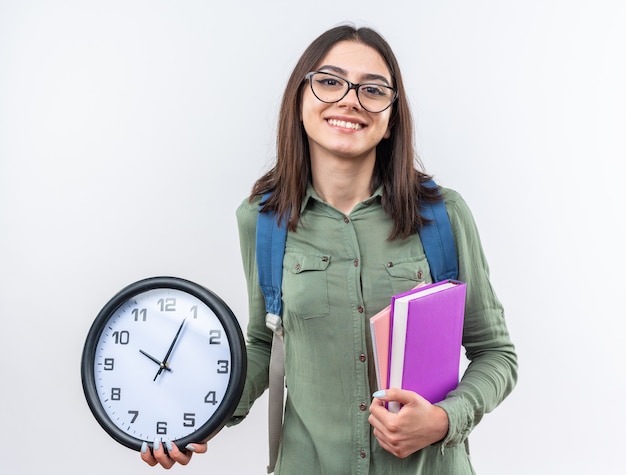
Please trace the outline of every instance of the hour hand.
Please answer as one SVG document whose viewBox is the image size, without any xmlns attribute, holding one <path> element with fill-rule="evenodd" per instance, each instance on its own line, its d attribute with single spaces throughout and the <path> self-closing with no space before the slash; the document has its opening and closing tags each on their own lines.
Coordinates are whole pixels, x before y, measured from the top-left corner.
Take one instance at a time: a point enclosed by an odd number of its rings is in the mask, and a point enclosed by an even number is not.
<svg viewBox="0 0 626 475">
<path fill-rule="evenodd" d="M 139 352 L 147 357 L 161 367 L 161 366 L 168 371 L 171 371 L 171 367 L 170 369 L 168 366 L 166 366 L 160 361 L 156 358 L 144 351 L 140 349 Z"/>
</svg>

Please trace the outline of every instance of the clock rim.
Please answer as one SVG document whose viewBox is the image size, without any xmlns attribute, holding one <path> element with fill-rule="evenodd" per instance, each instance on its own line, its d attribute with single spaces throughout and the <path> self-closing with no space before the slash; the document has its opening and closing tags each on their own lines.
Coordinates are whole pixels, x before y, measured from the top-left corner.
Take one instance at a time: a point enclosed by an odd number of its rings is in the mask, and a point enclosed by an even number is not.
<svg viewBox="0 0 626 475">
<path fill-rule="evenodd" d="M 231 371 L 226 391 L 218 408 L 208 420 L 189 435 L 173 441 L 181 451 L 188 444 L 206 442 L 217 434 L 231 418 L 241 398 L 245 381 L 247 362 L 245 342 L 241 328 L 234 314 L 227 304 L 213 292 L 202 285 L 183 278 L 171 276 L 157 276 L 138 280 L 126 286 L 112 297 L 99 312 L 92 324 L 86 338 L 81 360 L 81 378 L 83 389 L 89 408 L 99 424 L 111 437 L 121 444 L 139 452 L 144 441 L 151 447 L 153 442 L 133 437 L 114 424 L 105 411 L 98 395 L 95 382 L 94 359 L 98 341 L 110 317 L 132 297 L 156 289 L 170 289 L 182 291 L 191 294 L 210 307 L 219 320 L 229 341 L 231 362 Z"/>
</svg>

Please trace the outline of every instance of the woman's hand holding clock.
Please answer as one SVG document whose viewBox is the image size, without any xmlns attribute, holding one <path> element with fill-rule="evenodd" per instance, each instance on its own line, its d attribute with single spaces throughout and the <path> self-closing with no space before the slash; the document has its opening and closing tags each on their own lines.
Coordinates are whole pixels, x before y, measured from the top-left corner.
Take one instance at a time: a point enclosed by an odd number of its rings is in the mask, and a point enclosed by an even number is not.
<svg viewBox="0 0 626 475">
<path fill-rule="evenodd" d="M 165 469 L 169 469 L 177 463 L 183 465 L 187 465 L 191 459 L 193 453 L 205 453 L 207 450 L 207 443 L 198 443 L 188 444 L 184 450 L 180 450 L 175 443 L 167 440 L 162 442 L 155 440 L 153 448 L 149 448 L 147 443 L 142 444 L 141 451 L 141 459 L 152 467 L 159 464 Z"/>
</svg>

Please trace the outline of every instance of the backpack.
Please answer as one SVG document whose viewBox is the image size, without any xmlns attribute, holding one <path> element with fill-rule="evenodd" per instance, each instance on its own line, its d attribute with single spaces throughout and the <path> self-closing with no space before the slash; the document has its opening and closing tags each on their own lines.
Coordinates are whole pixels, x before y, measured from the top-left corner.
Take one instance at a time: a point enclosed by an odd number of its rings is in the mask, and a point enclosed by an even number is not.
<svg viewBox="0 0 626 475">
<path fill-rule="evenodd" d="M 284 394 L 284 357 L 282 319 L 282 282 L 283 260 L 287 235 L 287 223 L 283 221 L 279 223 L 274 213 L 264 213 L 258 212 L 256 239 L 256 255 L 259 281 L 266 305 L 266 324 L 273 332 L 273 336 L 269 375 L 269 457 L 268 474 L 273 472 L 277 458 L 282 426 Z M 456 280 L 458 276 L 458 265 L 455 242 L 443 199 L 435 204 L 422 203 L 420 211 L 423 217 L 428 221 L 418 230 L 430 268 L 433 282 L 437 282 L 448 279 Z M 429 188 L 438 188 L 432 179 L 423 184 Z M 272 193 L 266 193 L 261 200 L 262 204 Z"/>
</svg>

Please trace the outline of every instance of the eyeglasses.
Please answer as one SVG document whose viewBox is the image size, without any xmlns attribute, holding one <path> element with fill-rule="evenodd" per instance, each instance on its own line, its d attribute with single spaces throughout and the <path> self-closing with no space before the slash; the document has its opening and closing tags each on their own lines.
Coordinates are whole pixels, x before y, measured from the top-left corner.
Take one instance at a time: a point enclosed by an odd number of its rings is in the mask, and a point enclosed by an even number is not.
<svg viewBox="0 0 626 475">
<path fill-rule="evenodd" d="M 325 103 L 336 103 L 343 99 L 349 92 L 353 88 L 356 92 L 357 98 L 361 106 L 367 111 L 371 113 L 380 113 L 390 107 L 397 97 L 397 89 L 382 84 L 372 83 L 354 84 L 346 79 L 331 73 L 316 71 L 306 73 L 305 79 L 308 80 L 312 91 L 316 98 Z"/>
</svg>

